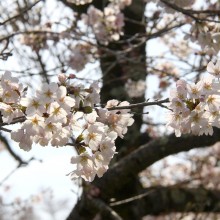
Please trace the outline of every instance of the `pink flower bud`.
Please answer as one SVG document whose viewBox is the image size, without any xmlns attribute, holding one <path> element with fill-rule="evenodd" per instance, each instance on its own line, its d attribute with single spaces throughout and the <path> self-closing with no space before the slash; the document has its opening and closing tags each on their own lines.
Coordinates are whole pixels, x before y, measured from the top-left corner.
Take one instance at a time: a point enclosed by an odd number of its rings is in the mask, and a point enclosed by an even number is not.
<svg viewBox="0 0 220 220">
<path fill-rule="evenodd" d="M 176 83 L 177 90 L 180 89 L 186 89 L 186 81 L 184 80 L 178 80 Z"/>
<path fill-rule="evenodd" d="M 62 73 L 58 75 L 58 79 L 61 84 L 65 83 L 65 82 L 67 78 L 65 74 Z"/>
<path fill-rule="evenodd" d="M 69 77 L 67 78 L 72 79 L 76 78 L 76 75 L 74 74 L 69 74 Z"/>
</svg>

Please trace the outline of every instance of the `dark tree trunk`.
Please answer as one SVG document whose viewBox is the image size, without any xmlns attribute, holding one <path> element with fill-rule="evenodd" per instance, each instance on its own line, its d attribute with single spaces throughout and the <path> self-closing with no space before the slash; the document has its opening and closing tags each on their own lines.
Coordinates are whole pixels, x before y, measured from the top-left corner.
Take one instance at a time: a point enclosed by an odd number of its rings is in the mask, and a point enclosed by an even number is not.
<svg viewBox="0 0 220 220">
<path fill-rule="evenodd" d="M 102 103 L 106 103 L 108 100 L 115 99 L 122 101 L 126 100 L 133 103 L 139 102 L 143 102 L 145 99 L 144 95 L 140 97 L 132 99 L 129 97 L 125 88 L 125 84 L 129 78 L 136 81 L 141 79 L 145 81 L 146 78 L 145 43 L 140 43 L 140 36 L 144 35 L 145 33 L 144 17 L 145 5 L 144 1 L 140 0 L 135 0 L 130 7 L 125 8 L 124 12 L 126 18 L 124 30 L 124 35 L 119 42 L 111 43 L 106 48 L 100 47 L 99 53 L 101 58 L 100 60 L 101 68 L 103 75 L 103 86 L 101 92 Z M 142 123 L 142 114 L 143 108 L 134 109 L 135 114 L 134 116 L 135 122 L 123 139 L 118 139 L 116 142 L 117 150 L 119 153 L 112 163 L 128 154 L 142 144 L 147 142 L 150 138 L 145 134 L 141 134 L 140 131 Z M 114 199 L 119 200 L 127 198 L 138 193 L 142 188 L 138 178 L 134 178 L 133 180 L 126 184 L 126 186 L 119 191 L 114 193 Z M 140 206 L 139 201 L 125 206 L 121 206 L 116 210 L 123 219 L 140 219 L 141 217 L 136 210 L 136 206 Z M 69 4 L 73 9 L 80 13 L 86 12 L 88 5 L 79 7 Z M 96 7 L 102 10 L 106 2 L 107 1 L 98 1 L 96 0 L 91 3 Z M 107 219 L 107 215 L 103 214 L 102 219 Z M 107 199 L 110 200 L 111 196 Z M 138 44 L 140 46 L 134 46 Z M 81 201 L 78 203 L 82 203 L 82 199 Z M 128 52 L 121 52 L 126 51 Z"/>
<path fill-rule="evenodd" d="M 165 213 L 179 211 L 199 211 L 218 210 L 215 204 L 219 199 L 219 191 L 215 197 L 215 192 L 208 192 L 207 190 L 205 195 L 201 189 L 195 190 L 164 188 L 154 188 L 152 193 L 141 198 L 115 206 L 110 205 L 112 201 L 122 201 L 145 192 L 139 181 L 138 173 L 155 162 L 169 155 L 201 146 L 208 146 L 219 140 L 219 133 L 218 129 L 213 137 L 197 137 L 185 136 L 177 139 L 173 135 L 150 141 L 149 135 L 140 133 L 140 129 L 142 125 L 142 108 L 132 110 L 137 114 L 134 114 L 135 122 L 123 139 L 117 140 L 116 144 L 119 154 L 114 159 L 108 172 L 100 179 L 97 178 L 92 184 L 84 183 L 82 196 L 69 215 L 68 220 L 84 220 L 99 219 L 110 220 L 114 219 L 137 220 L 142 219 L 143 215 Z M 142 102 L 146 99 L 144 96 L 137 98 L 130 99 L 124 86 L 128 79 L 136 81 L 140 79 L 145 80 L 147 75 L 146 66 L 146 59 L 145 42 L 141 42 L 141 36 L 145 34 L 145 24 L 143 26 L 145 5 L 143 0 L 133 0 L 132 6 L 127 7 L 124 11 L 126 18 L 124 35 L 119 42 L 110 43 L 107 47 L 100 47 L 99 51 L 101 68 L 103 76 L 103 87 L 101 91 L 101 98 L 103 104 L 112 99 L 116 99 L 122 101 L 126 100 L 132 103 Z M 62 0 L 62 1 L 76 11 L 80 13 L 86 12 L 88 5 L 79 7 Z M 211 206 L 202 206 L 197 210 L 193 207 L 186 209 L 191 201 L 196 205 L 203 203 L 206 199 L 210 201 Z M 92 3 L 96 7 L 102 10 L 107 1 L 94 0 Z M 171 29 L 165 29 L 152 34 L 148 39 L 154 38 L 163 34 Z M 174 28 L 182 26 L 182 23 L 174 26 Z M 200 200 L 196 196 L 199 195 Z"/>
</svg>

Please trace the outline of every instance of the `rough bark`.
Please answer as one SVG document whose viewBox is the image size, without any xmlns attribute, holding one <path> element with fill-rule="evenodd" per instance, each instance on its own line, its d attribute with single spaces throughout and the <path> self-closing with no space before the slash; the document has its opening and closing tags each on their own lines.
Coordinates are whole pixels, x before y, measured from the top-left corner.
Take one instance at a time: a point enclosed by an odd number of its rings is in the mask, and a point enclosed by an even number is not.
<svg viewBox="0 0 220 220">
<path fill-rule="evenodd" d="M 139 195 L 134 197 L 134 199 L 139 199 L 144 204 L 144 208 L 138 210 L 142 216 L 149 215 L 157 215 L 163 213 L 163 214 L 167 213 L 176 212 L 192 212 L 196 213 L 205 212 L 220 212 L 220 191 L 216 190 L 209 190 L 201 187 L 195 188 L 185 188 L 175 186 L 177 187 L 153 187 L 145 190 Z M 118 202 L 118 206 L 127 205 L 126 201 Z M 136 201 L 131 199 L 130 203 Z M 117 206 L 114 206 L 117 212 Z"/>
<path fill-rule="evenodd" d="M 83 195 L 83 206 L 79 207 L 79 202 L 76 207 L 78 210 L 78 212 L 72 212 L 67 220 L 77 219 L 84 220 L 90 220 L 100 215 L 95 213 L 99 213 L 104 214 L 105 218 L 101 218 L 107 220 L 126 219 L 117 214 L 118 209 L 120 211 L 122 207 L 127 208 L 138 201 L 143 205 L 141 206 L 136 206 L 136 210 L 141 216 L 166 214 L 174 212 L 181 212 L 185 213 L 187 212 L 202 213 L 206 212 L 219 213 L 220 211 L 220 190 L 209 190 L 201 187 L 195 188 L 171 187 L 163 187 L 153 187 L 146 189 L 142 190 L 141 194 L 130 197 L 124 200 L 111 203 L 109 202 L 105 202 L 99 199 Z M 133 216 L 127 216 L 126 220 L 134 220 Z"/>
<path fill-rule="evenodd" d="M 145 34 L 145 28 L 144 23 L 140 24 L 137 24 L 142 22 L 144 17 L 145 3 L 141 0 L 133 1 L 131 6 L 127 7 L 124 11 L 126 19 L 124 31 L 124 35 L 119 42 L 111 43 L 105 47 L 101 46 L 99 51 L 100 57 L 100 64 L 103 76 L 102 79 L 103 85 L 101 95 L 102 103 L 105 103 L 109 100 L 116 99 L 121 101 L 126 100 L 134 103 L 139 102 L 143 102 L 145 99 L 144 95 L 138 98 L 130 99 L 125 88 L 125 84 L 128 79 L 136 81 L 141 79 L 145 81 L 146 75 L 145 46 L 145 42 L 137 46 L 133 46 L 139 43 L 140 39 L 136 38 L 133 41 L 129 40 L 138 33 L 140 36 Z M 142 114 L 143 108 L 138 108 L 133 110 L 136 114 L 134 116 L 135 122 L 126 135 L 123 140 L 117 139 L 116 144 L 118 153 L 114 160 L 118 160 L 131 152 L 135 150 L 135 148 L 150 140 L 147 134 L 144 135 L 139 132 L 142 125 Z M 138 178 L 136 176 L 132 182 L 128 183 L 126 189 L 121 189 L 120 194 L 116 195 L 116 199 L 120 199 L 129 196 L 130 193 L 138 193 L 142 188 Z M 129 216 L 133 216 L 134 219 L 138 219 L 141 217 L 134 211 L 133 207 L 129 207 L 129 213 L 127 208 L 125 209 L 122 207 L 119 213 L 123 215 L 123 219 Z M 72 4 L 68 4 L 66 1 L 62 1 L 80 14 L 86 12 L 89 5 L 77 7 Z M 91 3 L 101 10 L 102 10 L 107 1 L 96 1 L 96 0 Z M 126 49 L 125 54 L 120 52 Z M 103 215 L 102 217 L 106 219 Z"/>
<path fill-rule="evenodd" d="M 192 212 L 196 213 L 205 212 L 220 212 L 220 191 L 216 190 L 208 190 L 201 187 L 197 188 L 186 188 L 170 187 L 172 188 L 166 187 L 159 187 L 154 190 L 152 188 L 152 193 L 148 196 L 144 198 L 145 208 L 142 215 L 151 214 L 155 215 L 163 213 L 180 212 Z M 155 202 L 155 198 L 157 198 L 157 203 Z"/>
<path fill-rule="evenodd" d="M 101 93 L 102 101 L 104 103 L 111 99 L 116 99 L 121 101 L 126 100 L 133 103 L 142 102 L 146 99 L 143 94 L 141 97 L 130 99 L 125 88 L 125 84 L 128 79 L 132 79 L 134 81 L 141 80 L 139 79 L 145 80 L 146 76 L 145 47 L 145 43 L 144 43 L 137 47 L 133 47 L 133 44 L 138 44 L 137 39 L 130 43 L 129 39 L 139 33 L 140 35 L 145 33 L 145 26 L 134 24 L 130 20 L 139 22 L 141 23 L 143 19 L 145 5 L 143 1 L 137 0 L 139 1 L 133 1 L 133 4 L 124 10 L 125 16 L 129 19 L 125 22 L 124 35 L 121 39 L 121 43 L 112 43 L 108 45 L 108 49 L 115 52 L 110 54 L 104 53 L 100 60 L 103 77 L 103 85 Z M 138 108 L 133 110 L 135 113 L 134 118 L 135 122 L 123 139 L 117 139 L 116 144 L 118 153 L 115 157 L 114 162 L 120 159 L 131 152 L 135 150 L 135 148 L 148 141 L 150 137 L 146 134 L 144 135 L 139 132 L 142 124 L 142 116 L 143 108 Z M 119 200 L 132 194 L 137 194 L 142 188 L 140 183 L 138 177 L 134 177 L 132 182 L 127 183 L 126 188 L 121 188 L 120 192 L 114 195 L 115 199 Z M 128 219 L 129 217 L 133 219 L 141 219 L 141 217 L 136 210 L 136 206 L 141 207 L 142 205 L 138 200 L 133 203 L 126 206 L 119 207 L 117 211 L 123 219 Z M 123 51 L 123 49 L 129 49 L 130 51 L 124 54 L 118 55 L 118 52 Z M 102 219 L 107 219 L 108 216 L 102 215 Z"/>
<path fill-rule="evenodd" d="M 220 140 L 220 131 L 217 129 L 212 137 L 200 136 L 202 137 L 186 136 L 177 138 L 172 135 L 150 141 L 148 134 L 140 134 L 140 128 L 142 124 L 142 115 L 136 113 L 135 118 L 135 124 L 130 128 L 128 133 L 123 140 L 117 141 L 116 145 L 119 153 L 111 168 L 108 171 L 101 179 L 97 179 L 91 184 L 87 184 L 83 189 L 83 193 L 80 200 L 69 215 L 68 220 L 81 219 L 83 220 L 92 219 L 99 216 L 99 219 L 134 219 L 139 220 L 143 215 L 150 214 L 158 214 L 173 211 L 206 211 L 219 210 L 213 205 L 218 203 L 219 197 L 213 193 L 204 194 L 201 188 L 196 190 L 165 188 L 158 188 L 144 198 L 119 206 L 109 207 L 110 200 L 113 198 L 118 201 L 134 196 L 141 193 L 143 189 L 138 179 L 138 174 L 144 169 L 159 160 L 169 155 L 195 148 L 209 146 Z M 141 37 L 141 34 L 146 35 L 145 31 L 145 27 L 140 24 L 144 15 L 144 1 L 137 0 L 129 7 L 124 10 L 127 19 L 125 25 L 125 34 L 119 43 L 110 43 L 107 48 L 100 47 L 100 62 L 103 75 L 103 86 L 101 94 L 103 104 L 110 99 L 127 100 L 134 103 L 143 101 L 145 96 L 135 99 L 129 99 L 124 86 L 128 78 L 134 80 L 145 79 L 146 75 L 145 42 L 136 47 L 132 46 L 138 43 L 138 38 L 132 41 L 128 41 L 138 33 Z M 181 23 L 171 27 L 167 27 L 145 38 L 148 40 L 160 36 L 172 29 L 180 27 L 185 24 Z M 203 208 L 196 210 L 192 205 L 191 209 L 187 209 L 190 201 L 196 204 L 204 202 L 210 196 L 211 201 L 217 202 L 211 202 L 212 206 L 200 206 Z M 61 1 L 80 14 L 86 12 L 88 5 L 84 6 L 75 6 L 63 0 Z M 91 3 L 101 10 L 106 1 L 101 1 L 95 0 Z M 92 194 L 94 188 L 98 189 L 99 193 L 95 195 Z M 130 49 L 125 53 L 117 53 L 124 49 Z M 134 109 L 135 112 L 141 113 L 143 109 Z M 160 198 L 162 202 L 160 203 L 154 198 Z M 118 215 L 113 212 L 116 211 Z"/>
<path fill-rule="evenodd" d="M 121 193 L 121 189 L 127 189 L 128 182 L 133 182 L 133 179 L 137 177 L 138 173 L 147 167 L 167 156 L 170 155 L 196 148 L 210 146 L 220 140 L 220 130 L 216 128 L 213 136 L 185 136 L 178 138 L 173 135 L 168 136 L 161 138 L 156 139 L 142 146 L 135 151 L 131 153 L 125 157 L 117 163 L 113 165 L 103 177 L 94 181 L 88 188 L 95 187 L 99 189 L 100 193 L 97 197 L 108 204 L 111 198 L 117 198 L 117 195 Z M 82 195 L 87 198 L 90 193 L 90 189 Z M 124 199 L 133 196 L 132 192 L 129 192 L 129 187 L 127 197 L 124 197 Z M 81 204 L 80 209 L 80 213 L 83 213 L 84 207 L 85 204 Z M 79 205 L 72 210 L 73 213 L 78 212 Z M 154 203 L 157 203 L 157 200 L 154 200 Z M 67 219 L 71 220 L 71 218 Z"/>
</svg>

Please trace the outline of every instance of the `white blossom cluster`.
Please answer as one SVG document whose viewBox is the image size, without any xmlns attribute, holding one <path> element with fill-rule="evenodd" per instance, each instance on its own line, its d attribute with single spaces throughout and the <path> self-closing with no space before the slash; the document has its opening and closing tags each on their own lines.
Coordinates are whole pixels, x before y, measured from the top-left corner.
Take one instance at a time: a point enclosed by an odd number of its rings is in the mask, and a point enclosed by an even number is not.
<svg viewBox="0 0 220 220">
<path fill-rule="evenodd" d="M 84 5 L 92 2 L 94 0 L 67 0 L 67 2 L 72 3 L 78 5 Z"/>
<path fill-rule="evenodd" d="M 195 2 L 197 0 L 168 0 L 167 2 L 175 5 L 181 8 L 188 7 L 192 6 Z M 165 3 L 161 2 L 158 0 L 153 0 L 151 1 L 155 2 L 160 6 L 164 8 L 167 13 L 173 13 L 176 11 L 168 7 Z"/>
<path fill-rule="evenodd" d="M 53 40 L 51 41 L 55 42 L 58 40 L 57 36 L 53 34 L 51 28 L 51 24 L 49 23 L 47 23 L 41 27 L 36 26 L 30 33 L 25 34 L 21 35 L 20 39 L 20 43 L 25 45 L 29 47 L 31 47 L 31 49 L 35 51 L 39 51 L 41 49 L 48 49 L 48 40 Z"/>
<path fill-rule="evenodd" d="M 86 64 L 90 62 L 94 61 L 94 57 L 96 57 L 97 51 L 97 49 L 89 43 L 83 42 L 84 43 L 79 43 L 72 48 L 72 52 L 69 58 L 68 59 L 68 65 L 73 69 L 77 71 L 80 71 L 84 69 Z"/>
<path fill-rule="evenodd" d="M 146 82 L 143 80 L 134 81 L 130 79 L 126 81 L 125 88 L 127 92 L 129 97 L 134 98 L 140 97 L 144 95 L 146 90 Z"/>
<path fill-rule="evenodd" d="M 131 5 L 132 4 L 132 0 L 108 0 L 111 2 L 115 4 L 118 4 L 121 9 L 123 9 L 127 6 Z"/>
<path fill-rule="evenodd" d="M 197 23 L 193 23 L 190 30 L 189 34 L 184 38 L 188 39 L 188 38 L 193 42 L 197 42 L 205 52 L 212 55 L 212 54 L 217 55 L 220 49 L 220 27 L 219 23 L 209 22 L 202 22 L 198 24 Z"/>
<path fill-rule="evenodd" d="M 47 40 L 47 36 L 44 34 L 38 34 L 38 35 L 33 33 L 31 34 L 25 34 L 21 36 L 20 40 L 21 44 L 23 44 L 32 48 L 33 50 L 38 51 L 38 50 L 43 48 L 46 49 L 48 48 Z"/>
<path fill-rule="evenodd" d="M 169 107 L 172 111 L 169 115 L 169 121 L 167 125 L 173 128 L 175 131 L 176 136 L 181 136 L 181 134 L 191 133 L 195 135 L 213 135 L 213 126 L 220 128 L 220 85 L 219 81 L 220 77 L 220 60 L 214 65 L 211 61 L 207 66 L 207 70 L 211 75 L 204 77 L 199 81 L 195 84 L 194 82 L 190 84 L 183 80 L 178 80 L 176 84 L 176 89 L 172 90 L 170 94 L 170 102 Z"/>
<path fill-rule="evenodd" d="M 17 78 L 11 76 L 11 72 L 6 72 L 1 76 L 0 87 L 0 109 L 3 122 L 6 124 L 14 123 L 19 119 L 23 119 L 20 128 L 11 132 L 11 137 L 14 141 L 18 142 L 21 149 L 29 151 L 34 143 L 44 146 L 51 145 L 57 147 L 66 146 L 71 138 L 75 140 L 74 144 L 79 154 L 71 158 L 71 163 L 76 164 L 76 169 L 71 174 L 72 179 L 81 177 L 88 181 L 92 181 L 97 174 L 100 177 L 107 171 L 109 163 L 116 151 L 115 141 L 118 136 L 122 138 L 127 131 L 127 127 L 132 125 L 134 121 L 132 118 L 133 115 L 128 112 L 131 110 L 108 110 L 109 107 L 126 106 L 130 104 L 127 102 L 120 102 L 117 100 L 110 100 L 104 108 L 99 108 L 95 107 L 100 101 L 100 89 L 97 82 L 92 83 L 87 89 L 82 85 L 71 81 L 76 76 L 72 75 L 68 77 L 61 73 L 58 78 L 60 82 L 56 83 L 45 84 L 30 97 L 27 97 L 26 90 L 19 82 Z"/>
<path fill-rule="evenodd" d="M 126 102 L 121 102 L 120 104 L 118 100 L 112 100 L 107 103 L 104 109 L 98 109 L 98 118 L 96 122 L 92 121 L 93 122 L 88 123 L 87 130 L 83 131 L 84 142 L 80 150 L 80 155 L 73 157 L 71 161 L 73 164 L 77 164 L 77 169 L 70 174 L 73 179 L 80 177 L 79 176 L 88 181 L 92 181 L 97 173 L 97 177 L 101 177 L 107 170 L 111 159 L 116 152 L 116 148 L 114 142 L 118 135 L 121 139 L 127 131 L 127 127 L 132 125 L 134 121 L 131 114 L 128 112 L 131 110 L 118 110 L 108 111 L 107 108 L 118 106 L 126 106 L 130 103 Z"/>
<path fill-rule="evenodd" d="M 131 4 L 132 0 L 110 0 L 108 1 L 113 2 L 120 5 L 121 8 L 125 8 L 124 7 Z M 68 2 L 78 5 L 82 5 L 87 4 L 92 2 L 94 0 L 67 0 Z"/>
<path fill-rule="evenodd" d="M 106 45 L 110 42 L 119 40 L 121 35 L 123 35 L 124 19 L 124 15 L 121 11 L 124 7 L 129 5 L 131 4 L 131 0 L 130 1 L 126 0 L 115 1 L 112 0 L 111 3 L 106 6 L 103 11 L 100 10 L 96 8 L 92 5 L 88 8 L 87 14 L 83 14 L 83 19 L 86 24 L 91 27 L 95 35 L 97 40 L 101 43 Z"/>
</svg>

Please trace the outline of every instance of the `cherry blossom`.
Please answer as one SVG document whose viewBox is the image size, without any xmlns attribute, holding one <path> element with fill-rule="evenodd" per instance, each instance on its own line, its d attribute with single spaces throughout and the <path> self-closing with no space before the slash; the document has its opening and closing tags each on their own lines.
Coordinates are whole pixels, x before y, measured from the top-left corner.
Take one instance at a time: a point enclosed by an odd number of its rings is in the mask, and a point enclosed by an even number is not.
<svg viewBox="0 0 220 220">
<path fill-rule="evenodd" d="M 108 111 L 107 108 L 109 108 L 117 106 L 125 106 L 130 104 L 127 102 L 121 102 L 120 104 L 118 100 L 111 100 L 109 101 L 108 101 L 106 106 L 104 107 L 107 109 L 99 109 L 99 117 L 100 115 L 99 121 L 100 121 L 108 125 L 111 131 L 115 131 L 118 135 L 119 137 L 123 138 L 125 133 L 127 132 L 127 127 L 132 125 L 134 121 L 132 117 L 133 115 L 128 112 L 131 110 L 114 110 Z"/>
<path fill-rule="evenodd" d="M 26 130 L 26 134 L 31 136 L 35 136 L 33 135 L 38 134 L 41 129 L 43 129 L 44 123 L 44 118 L 36 114 L 34 115 L 29 117 L 29 116 L 26 117 L 26 121 L 23 123 L 22 128 Z"/>
<path fill-rule="evenodd" d="M 87 4 L 93 1 L 94 0 L 68 0 L 66 1 L 77 5 L 82 5 Z"/>
<path fill-rule="evenodd" d="M 134 97 L 138 97 L 142 96 L 145 92 L 146 88 L 146 84 L 144 80 L 133 81 L 130 79 L 126 82 L 125 87 L 127 92 L 129 96 L 129 97 L 133 98 Z"/>
<path fill-rule="evenodd" d="M 71 162 L 72 164 L 76 164 L 77 166 L 76 170 L 71 173 L 71 178 L 73 179 L 77 179 L 75 178 L 81 177 L 87 181 L 91 181 L 90 182 L 94 180 L 96 173 L 95 169 L 95 165 L 93 159 L 89 154 L 89 153 L 85 151 L 84 153 L 83 153 L 79 156 L 74 156 L 71 158 Z"/>
<path fill-rule="evenodd" d="M 95 47 L 88 43 L 82 42 L 84 43 L 79 43 L 73 47 L 71 52 L 72 52 L 67 61 L 69 66 L 73 69 L 77 71 L 79 71 L 83 70 L 86 64 L 93 61 L 94 60 L 93 57 L 94 56 L 96 55 L 96 51 Z"/>
<path fill-rule="evenodd" d="M 104 124 L 99 122 L 96 122 L 88 127 L 83 134 L 85 135 L 85 140 L 84 138 L 85 144 L 87 144 L 91 150 L 96 151 L 97 151 L 102 139 L 104 135 L 105 129 Z"/>
<path fill-rule="evenodd" d="M 132 1 L 133 0 L 108 0 L 111 2 L 115 4 L 120 5 L 118 6 L 122 9 L 126 6 L 127 6 L 131 5 Z"/>
<path fill-rule="evenodd" d="M 20 148 L 26 151 L 30 151 L 32 147 L 32 143 L 33 143 L 30 136 L 28 135 L 27 134 L 25 129 L 19 129 L 19 130 L 11 132 L 11 136 L 12 140 L 13 140 L 19 143 Z"/>
<path fill-rule="evenodd" d="M 98 177 L 102 177 L 104 173 L 108 170 L 108 166 L 109 162 L 104 158 L 101 152 L 97 151 L 96 153 L 95 151 L 94 158 L 94 162 L 96 170 L 97 175 Z"/>
<path fill-rule="evenodd" d="M 72 179 L 81 177 L 88 181 L 92 181 L 96 176 L 101 177 L 107 170 L 110 162 L 116 152 L 115 140 L 118 136 L 122 138 L 127 131 L 127 127 L 132 125 L 134 121 L 130 113 L 130 109 L 108 110 L 109 107 L 128 106 L 129 102 L 121 102 L 114 100 L 109 101 L 104 108 L 98 107 L 100 102 L 100 88 L 98 82 L 94 82 L 90 86 L 86 87 L 71 81 L 76 78 L 71 75 L 68 77 L 63 74 L 58 75 L 58 83 L 53 82 L 49 84 L 43 84 L 30 98 L 22 89 L 23 87 L 16 78 L 12 77 L 10 72 L 7 72 L 1 76 L 0 92 L 1 96 L 0 109 L 3 121 L 9 124 L 18 117 L 22 116 L 22 120 L 19 128 L 11 132 L 11 139 L 19 143 L 20 148 L 26 151 L 31 150 L 33 143 L 43 146 L 50 145 L 56 147 L 63 147 L 73 140 L 79 155 L 72 157 L 71 163 L 76 164 L 77 168 L 71 174 Z M 5 97 L 6 92 L 11 95 L 10 99 Z"/>
<path fill-rule="evenodd" d="M 119 40 L 121 35 L 123 35 L 124 20 L 124 16 L 121 11 L 124 7 L 129 5 L 132 1 L 113 1 L 105 7 L 103 12 L 100 10 L 94 7 L 93 5 L 89 6 L 87 13 L 82 16 L 85 23 L 92 28 L 97 40 L 101 43 L 106 45 L 110 42 L 113 41 L 117 41 Z"/>
<path fill-rule="evenodd" d="M 20 102 L 20 104 L 25 107 L 26 107 L 25 113 L 30 116 L 35 114 L 42 115 L 46 110 L 45 106 L 43 104 L 39 98 L 33 97 L 29 98 L 25 97 L 27 98 L 22 98 Z"/>
<path fill-rule="evenodd" d="M 56 97 L 57 92 L 58 88 L 58 87 L 57 83 L 53 82 L 49 84 L 43 84 L 41 90 L 39 90 L 37 91 L 37 95 L 41 101 L 45 104 L 52 102 Z"/>
<path fill-rule="evenodd" d="M 173 112 L 169 116 L 167 126 L 172 127 L 175 131 L 176 136 L 187 133 L 191 133 L 195 135 L 203 135 L 201 134 L 209 135 L 213 135 L 213 126 L 219 127 L 220 98 L 219 89 L 220 87 L 218 73 L 218 68 L 219 62 L 218 60 L 215 66 L 212 62 L 208 62 L 207 70 L 212 76 L 202 77 L 201 80 L 196 83 L 186 83 L 186 81 L 182 80 L 177 81 L 176 85 L 176 89 L 172 90 L 170 96 L 170 102 L 169 107 Z"/>
<path fill-rule="evenodd" d="M 214 76 L 218 78 L 220 77 L 220 60 L 218 60 L 215 65 L 214 65 L 212 61 L 209 62 L 207 66 L 207 71 Z"/>
<path fill-rule="evenodd" d="M 14 118 L 16 118 L 24 115 L 22 111 L 19 109 L 14 108 L 10 105 L 6 104 L 2 102 L 0 102 L 0 109 L 2 116 L 2 118 L 3 122 L 8 123 L 8 124 L 12 122 Z"/>
<path fill-rule="evenodd" d="M 58 88 L 57 95 L 58 102 L 61 108 L 68 112 L 70 112 L 71 108 L 75 105 L 75 99 L 74 99 L 67 95 L 67 91 L 66 87 L 62 86 L 61 86 Z"/>
<path fill-rule="evenodd" d="M 46 123 L 53 122 L 51 123 L 56 122 L 66 123 L 67 121 L 67 117 L 66 117 L 68 113 L 60 106 L 58 102 L 53 102 L 49 105 L 48 110 L 48 112 L 46 112 L 50 115 L 49 116 L 46 120 Z"/>
</svg>

